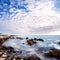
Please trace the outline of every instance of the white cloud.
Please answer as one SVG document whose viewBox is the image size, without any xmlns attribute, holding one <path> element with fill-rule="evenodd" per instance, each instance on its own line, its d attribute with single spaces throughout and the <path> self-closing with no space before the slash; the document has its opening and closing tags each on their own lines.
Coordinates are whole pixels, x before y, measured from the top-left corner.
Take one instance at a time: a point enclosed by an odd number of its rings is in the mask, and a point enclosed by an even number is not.
<svg viewBox="0 0 60 60">
<path fill-rule="evenodd" d="M 7 20 L 1 21 L 0 19 L 0 27 L 1 29 L 9 32 L 10 33 L 24 34 L 47 34 L 45 33 L 50 34 L 52 31 L 52 35 L 54 33 L 55 35 L 54 31 L 56 31 L 60 30 L 60 26 L 59 28 L 60 22 L 59 24 L 60 20 L 60 14 L 59 14 L 55 11 L 54 10 L 54 0 L 53 1 L 51 0 L 42 0 L 35 2 L 35 0 L 30 1 L 32 0 L 26 0 L 26 1 L 28 4 L 27 9 L 31 11 L 27 13 L 21 10 L 18 9 L 14 12 L 18 12 L 15 16 L 13 15 L 10 16 L 9 20 Z M 13 11 L 13 9 L 10 10 Z M 59 34 L 58 32 L 57 34 Z"/>
</svg>

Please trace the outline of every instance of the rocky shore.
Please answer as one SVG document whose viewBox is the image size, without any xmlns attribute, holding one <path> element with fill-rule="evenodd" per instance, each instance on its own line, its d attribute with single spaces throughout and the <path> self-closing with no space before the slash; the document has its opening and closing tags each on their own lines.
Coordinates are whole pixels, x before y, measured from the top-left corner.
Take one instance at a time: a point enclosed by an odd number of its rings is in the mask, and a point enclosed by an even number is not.
<svg viewBox="0 0 60 60">
<path fill-rule="evenodd" d="M 41 54 L 40 53 L 41 53 L 41 51 L 38 46 L 38 49 L 37 48 L 35 49 L 37 51 L 37 53 L 36 52 L 34 54 L 32 53 L 32 54 L 27 54 L 24 52 L 25 50 L 21 49 L 19 50 L 15 50 L 14 47 L 11 46 L 4 46 L 3 43 L 4 43 L 10 39 L 17 39 L 19 41 L 20 40 L 20 41 L 24 39 L 26 40 L 26 45 L 28 45 L 28 47 L 32 47 L 34 49 L 33 47 L 35 46 L 37 46 L 37 42 L 39 42 L 39 41 L 42 42 L 42 44 L 44 44 L 44 40 L 40 38 L 37 39 L 37 38 L 28 38 L 27 36 L 26 38 L 18 37 L 14 35 L 2 35 L 2 34 L 0 34 L 0 60 L 44 60 L 44 59 L 42 59 L 43 57 L 41 58 Z M 44 56 L 45 58 L 49 58 L 47 60 L 49 59 L 49 60 L 52 60 L 52 59 L 50 59 L 50 58 L 54 58 L 54 59 L 59 60 L 60 59 L 60 50 L 55 48 L 52 48 L 48 50 L 48 51 L 42 52 L 42 56 Z M 29 52 L 28 49 L 26 49 L 28 53 Z M 60 44 L 60 42 L 58 42 L 57 44 Z M 23 46 L 25 43 L 23 42 Z M 23 54 L 23 53 L 25 53 Z M 39 52 L 39 53 L 38 53 Z M 25 55 L 24 55 L 25 54 Z M 46 59 L 45 60 L 46 60 Z"/>
</svg>

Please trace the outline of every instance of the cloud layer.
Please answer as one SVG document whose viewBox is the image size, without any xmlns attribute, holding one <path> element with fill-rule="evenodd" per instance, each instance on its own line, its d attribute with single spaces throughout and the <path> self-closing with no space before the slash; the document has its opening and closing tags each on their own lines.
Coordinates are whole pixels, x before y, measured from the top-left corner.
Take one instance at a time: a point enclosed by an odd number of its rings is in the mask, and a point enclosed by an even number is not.
<svg viewBox="0 0 60 60">
<path fill-rule="evenodd" d="M 29 5 L 25 6 L 28 8 L 26 9 L 30 11 L 28 12 L 27 12 L 23 9 L 24 10 L 20 9 L 11 8 L 10 10 L 11 12 L 15 12 L 9 16 L 10 17 L 4 18 L 2 19 L 4 20 L 0 19 L 0 30 L 7 32 L 5 33 L 19 34 L 51 34 L 49 33 L 54 34 L 52 33 L 56 34 L 54 32 L 59 31 L 60 29 L 60 22 L 59 24 L 60 20 L 60 14 L 55 11 L 54 8 L 55 10 L 55 4 L 54 6 L 55 1 L 53 0 L 35 0 L 37 1 L 33 0 L 32 1 L 30 0 L 26 0 L 25 2 Z M 59 34 L 58 32 L 56 33 Z"/>
</svg>

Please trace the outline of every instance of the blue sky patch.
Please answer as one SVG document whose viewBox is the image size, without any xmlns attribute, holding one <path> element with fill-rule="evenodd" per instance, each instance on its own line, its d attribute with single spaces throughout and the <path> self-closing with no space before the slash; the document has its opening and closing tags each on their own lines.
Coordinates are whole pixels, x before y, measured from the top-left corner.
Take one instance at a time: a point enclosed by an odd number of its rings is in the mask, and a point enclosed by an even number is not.
<svg viewBox="0 0 60 60">
<path fill-rule="evenodd" d="M 26 12 L 29 12 L 28 8 L 27 10 L 27 6 L 28 4 L 24 1 L 26 0 L 19 0 L 21 1 L 17 0 L 0 0 L 0 17 L 3 17 L 4 13 L 6 14 L 13 14 L 15 12 L 11 12 L 10 9 L 13 8 L 17 9 L 21 9 Z M 21 4 L 22 2 L 23 2 L 25 3 Z M 20 4 L 19 6 L 18 4 L 19 2 Z M 3 13 L 1 13 L 2 11 Z"/>
<path fill-rule="evenodd" d="M 56 0 L 55 3 L 55 10 L 58 12 L 60 12 L 60 0 Z"/>
</svg>

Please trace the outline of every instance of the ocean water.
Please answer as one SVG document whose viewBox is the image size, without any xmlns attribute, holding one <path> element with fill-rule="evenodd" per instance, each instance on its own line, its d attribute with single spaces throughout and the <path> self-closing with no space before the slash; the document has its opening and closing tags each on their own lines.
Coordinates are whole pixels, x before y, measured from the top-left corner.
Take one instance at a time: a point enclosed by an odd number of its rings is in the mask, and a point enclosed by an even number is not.
<svg viewBox="0 0 60 60">
<path fill-rule="evenodd" d="M 60 35 L 31 35 L 27 34 L 29 35 L 17 35 L 20 37 L 26 37 L 33 38 L 37 38 L 48 39 L 60 39 Z"/>
<path fill-rule="evenodd" d="M 18 37 L 22 37 L 25 39 L 22 40 L 14 38 L 16 39 L 10 39 L 3 43 L 3 45 L 9 47 L 9 46 L 13 47 L 16 51 L 18 51 L 22 50 L 23 52 L 21 54 L 17 53 L 18 56 L 23 57 L 27 55 L 30 55 L 35 54 L 43 60 L 57 60 L 53 58 L 51 59 L 50 57 L 50 59 L 43 56 L 43 53 L 47 51 L 49 51 L 49 49 L 54 48 L 59 49 L 60 51 L 60 45 L 58 43 L 60 40 L 60 35 L 17 35 Z M 27 43 L 27 40 L 25 38 L 28 37 L 30 38 L 28 39 L 33 38 L 41 38 L 45 41 L 44 42 L 40 41 L 36 41 L 37 43 L 31 46 L 30 47 Z"/>
</svg>

